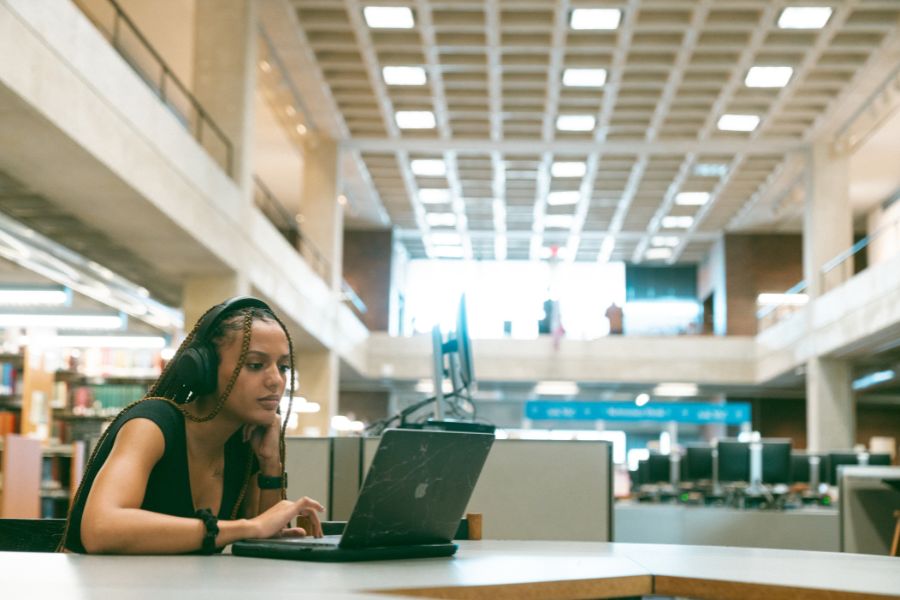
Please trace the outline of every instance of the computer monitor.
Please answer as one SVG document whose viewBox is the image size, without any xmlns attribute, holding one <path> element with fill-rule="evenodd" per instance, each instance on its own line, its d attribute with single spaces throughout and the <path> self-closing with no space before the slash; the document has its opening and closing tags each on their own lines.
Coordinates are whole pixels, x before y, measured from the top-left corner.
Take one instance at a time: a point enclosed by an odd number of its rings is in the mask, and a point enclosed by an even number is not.
<svg viewBox="0 0 900 600">
<path fill-rule="evenodd" d="M 661 483 L 668 483 L 670 480 L 670 458 L 668 454 L 650 453 L 647 460 L 647 478 L 646 483 L 656 484 Z"/>
<path fill-rule="evenodd" d="M 810 458 L 814 456 L 819 458 L 817 482 L 827 482 L 827 455 L 818 454 L 799 451 L 795 451 L 791 453 L 791 464 L 792 482 L 807 484 L 811 481 L 810 462 Z"/>
<path fill-rule="evenodd" d="M 467 321 L 466 297 L 464 293 L 460 299 L 457 320 L 457 328 L 455 334 L 459 364 L 459 376 L 462 383 L 470 394 L 475 381 L 474 366 L 472 357 L 471 344 Z"/>
<path fill-rule="evenodd" d="M 749 443 L 731 439 L 722 439 L 717 442 L 718 456 L 718 482 L 750 482 L 750 450 Z"/>
<path fill-rule="evenodd" d="M 839 485 L 838 476 L 838 467 L 848 465 L 858 465 L 863 464 L 860 459 L 863 454 L 867 455 L 866 465 L 875 466 L 885 466 L 891 464 L 890 454 L 884 453 L 876 453 L 870 454 L 862 452 L 858 453 L 854 451 L 840 451 L 836 452 L 829 452 L 828 456 L 829 460 L 828 471 L 829 475 L 828 484 L 835 486 Z"/>
<path fill-rule="evenodd" d="M 890 454 L 886 453 L 870 453 L 869 456 L 868 465 L 875 466 L 891 466 L 891 458 Z"/>
<path fill-rule="evenodd" d="M 685 453 L 682 463 L 683 468 L 682 473 L 682 478 L 686 481 L 696 481 L 711 480 L 713 467 L 712 454 L 713 450 L 712 446 L 704 444 L 685 445 Z"/>
<path fill-rule="evenodd" d="M 789 484 L 792 480 L 792 468 L 791 457 L 792 443 L 790 439 L 762 439 L 762 482 L 768 484 Z"/>
</svg>

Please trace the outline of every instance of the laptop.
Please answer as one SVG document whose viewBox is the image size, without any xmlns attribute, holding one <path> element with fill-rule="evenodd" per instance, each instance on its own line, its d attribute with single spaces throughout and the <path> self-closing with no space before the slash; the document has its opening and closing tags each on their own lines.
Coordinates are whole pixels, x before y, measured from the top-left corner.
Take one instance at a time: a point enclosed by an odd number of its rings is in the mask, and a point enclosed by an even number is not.
<svg viewBox="0 0 900 600">
<path fill-rule="evenodd" d="M 458 548 L 452 541 L 494 440 L 493 434 L 424 430 L 390 429 L 383 434 L 353 510 L 342 535 L 318 538 L 251 539 L 234 542 L 231 553 L 241 556 L 336 562 L 452 556 Z"/>
</svg>

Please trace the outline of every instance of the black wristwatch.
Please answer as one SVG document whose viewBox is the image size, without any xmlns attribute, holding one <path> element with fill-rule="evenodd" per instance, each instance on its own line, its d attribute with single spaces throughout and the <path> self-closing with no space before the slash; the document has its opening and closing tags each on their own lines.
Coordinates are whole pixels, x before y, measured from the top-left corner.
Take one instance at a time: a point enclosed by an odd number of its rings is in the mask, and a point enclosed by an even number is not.
<svg viewBox="0 0 900 600">
<path fill-rule="evenodd" d="M 287 486 L 287 474 L 283 472 L 281 476 L 267 476 L 260 473 L 257 477 L 257 481 L 259 489 L 280 489 Z"/>
</svg>

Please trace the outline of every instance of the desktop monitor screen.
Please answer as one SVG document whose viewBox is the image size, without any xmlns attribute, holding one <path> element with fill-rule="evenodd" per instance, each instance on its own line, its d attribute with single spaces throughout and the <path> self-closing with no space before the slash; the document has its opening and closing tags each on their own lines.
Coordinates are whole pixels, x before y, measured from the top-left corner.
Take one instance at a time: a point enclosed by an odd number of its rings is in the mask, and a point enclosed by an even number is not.
<svg viewBox="0 0 900 600">
<path fill-rule="evenodd" d="M 762 440 L 762 483 L 777 484 L 781 483 L 786 484 L 792 482 L 791 471 L 791 456 L 792 444 L 791 440 L 777 440 L 773 439 L 769 440 Z"/>
<path fill-rule="evenodd" d="M 812 454 L 805 452 L 791 452 L 791 466 L 792 482 L 797 483 L 809 483 L 811 478 L 809 457 L 818 456 L 820 460 L 818 467 L 818 481 L 821 483 L 827 483 L 827 456 L 819 454 Z"/>
<path fill-rule="evenodd" d="M 655 453 L 651 453 L 647 460 L 647 478 L 646 483 L 656 484 L 670 481 L 670 462 L 669 455 Z"/>
<path fill-rule="evenodd" d="M 749 482 L 750 478 L 750 458 L 749 443 L 732 440 L 719 440 L 717 445 L 718 453 L 718 480 L 721 482 Z"/>
<path fill-rule="evenodd" d="M 463 385 L 471 391 L 471 387 L 475 381 L 474 368 L 471 347 L 471 342 L 468 329 L 467 319 L 466 298 L 464 293 L 460 299 L 457 321 L 456 337 L 460 371 L 459 375 Z"/>
<path fill-rule="evenodd" d="M 685 448 L 685 456 L 683 460 L 683 480 L 690 481 L 712 480 L 712 447 L 708 445 L 687 445 Z"/>
<path fill-rule="evenodd" d="M 868 465 L 875 466 L 891 466 L 891 458 L 890 454 L 886 453 L 869 453 Z"/>
<path fill-rule="evenodd" d="M 829 452 L 828 456 L 829 462 L 828 478 L 827 483 L 833 486 L 838 486 L 838 467 L 848 465 L 859 465 L 858 453 L 851 451 L 845 451 L 843 452 Z"/>
</svg>

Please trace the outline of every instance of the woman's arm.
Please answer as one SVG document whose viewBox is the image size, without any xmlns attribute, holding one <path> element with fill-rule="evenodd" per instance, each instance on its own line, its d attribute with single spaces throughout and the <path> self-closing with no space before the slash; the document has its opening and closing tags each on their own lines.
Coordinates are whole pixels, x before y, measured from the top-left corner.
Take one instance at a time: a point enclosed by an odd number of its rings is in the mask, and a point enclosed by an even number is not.
<svg viewBox="0 0 900 600">
<path fill-rule="evenodd" d="M 138 418 L 128 422 L 120 430 L 108 458 L 98 473 L 86 501 L 81 527 L 81 541 L 88 553 L 163 554 L 184 553 L 200 549 L 205 532 L 204 523 L 199 519 L 178 517 L 142 510 L 141 506 L 151 471 L 163 455 L 165 447 L 163 434 L 151 420 Z M 216 545 L 220 547 L 246 537 L 270 537 L 280 532 L 300 511 L 321 510 L 321 506 L 305 497 L 295 502 L 282 501 L 254 518 L 231 521 L 220 521 Z"/>
</svg>

